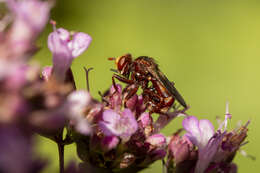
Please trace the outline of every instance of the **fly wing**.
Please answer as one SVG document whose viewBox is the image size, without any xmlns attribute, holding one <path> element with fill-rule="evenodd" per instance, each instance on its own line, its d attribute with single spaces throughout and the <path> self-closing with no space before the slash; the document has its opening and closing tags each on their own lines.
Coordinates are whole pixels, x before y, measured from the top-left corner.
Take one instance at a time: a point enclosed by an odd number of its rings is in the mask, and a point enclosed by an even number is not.
<svg viewBox="0 0 260 173">
<path fill-rule="evenodd" d="M 187 108 L 187 104 L 185 102 L 183 98 L 174 86 L 172 82 L 170 82 L 166 76 L 160 71 L 157 65 L 153 66 L 152 68 L 152 66 L 147 68 L 148 71 L 168 90 L 173 96 L 183 107 Z"/>
</svg>

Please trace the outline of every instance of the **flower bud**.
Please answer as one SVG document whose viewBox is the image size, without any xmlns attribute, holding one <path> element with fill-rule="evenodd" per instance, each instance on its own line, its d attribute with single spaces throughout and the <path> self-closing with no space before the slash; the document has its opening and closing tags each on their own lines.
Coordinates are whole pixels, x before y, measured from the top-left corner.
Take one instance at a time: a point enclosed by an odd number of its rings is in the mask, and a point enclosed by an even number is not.
<svg viewBox="0 0 260 173">
<path fill-rule="evenodd" d="M 151 136 L 146 139 L 146 143 L 147 142 L 153 146 L 158 148 L 162 148 L 166 147 L 166 139 L 164 135 L 162 134 L 155 134 Z"/>
</svg>

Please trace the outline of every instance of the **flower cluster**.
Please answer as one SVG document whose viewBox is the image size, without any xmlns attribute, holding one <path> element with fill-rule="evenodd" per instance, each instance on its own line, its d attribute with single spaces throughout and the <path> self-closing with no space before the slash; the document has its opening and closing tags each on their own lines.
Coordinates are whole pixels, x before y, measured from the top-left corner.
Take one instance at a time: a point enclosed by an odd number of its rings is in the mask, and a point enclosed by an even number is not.
<svg viewBox="0 0 260 173">
<path fill-rule="evenodd" d="M 233 173 L 237 172 L 237 167 L 232 161 L 240 147 L 245 144 L 248 123 L 232 131 L 227 130 L 227 122 L 232 116 L 227 112 L 224 120 L 216 131 L 209 120 L 199 120 L 194 116 L 190 116 L 185 113 L 186 109 L 173 109 L 165 114 L 157 115 L 158 118 L 154 121 L 142 94 L 134 94 L 130 99 L 125 99 L 125 88 L 118 84 L 112 85 L 110 89 L 101 95 L 101 101 L 95 100 L 87 90 L 77 90 L 72 72 L 70 67 L 74 59 L 83 53 L 89 46 L 92 40 L 88 34 L 81 32 L 71 32 L 63 28 L 56 28 L 56 21 L 51 21 L 53 29 L 48 38 L 48 47 L 52 54 L 53 65 L 41 69 L 37 64 L 29 64 L 29 61 L 38 49 L 35 42 L 49 20 L 49 14 L 53 5 L 52 1 L 30 0 L 5 0 L 6 12 L 0 22 L 0 120 L 0 136 L 1 142 L 0 153 L 0 172 L 17 173 L 40 172 L 48 162 L 33 155 L 34 134 L 38 134 L 48 138 L 56 143 L 59 150 L 60 172 L 74 173 L 87 172 L 137 172 L 148 167 L 157 160 L 167 159 L 162 166 L 167 173 Z M 187 132 L 181 136 L 181 129 L 168 138 L 160 132 L 170 121 L 179 116 L 184 116 L 183 129 Z M 76 144 L 78 157 L 82 160 L 79 165 L 71 164 L 65 169 L 64 164 L 64 145 Z"/>
<path fill-rule="evenodd" d="M 142 96 L 135 95 L 131 99 L 127 101 L 126 106 L 123 106 L 122 93 L 122 89 L 120 85 L 117 85 L 117 90 L 112 86 L 106 94 L 102 96 L 103 102 L 99 103 L 91 98 L 88 103 L 81 112 L 83 112 L 82 117 L 83 120 L 76 122 L 70 125 L 72 139 L 76 142 L 78 154 L 83 161 L 92 165 L 93 169 L 100 168 L 118 171 L 123 169 L 137 171 L 146 167 L 155 161 L 163 158 L 166 154 L 167 139 L 163 134 L 155 133 L 153 126 L 154 124 L 152 117 L 149 113 L 145 112 L 145 107 Z M 84 126 L 80 123 L 84 120 L 87 120 L 92 129 L 91 134 L 83 133 Z M 76 96 L 72 93 L 75 102 L 81 102 L 81 95 L 76 94 Z M 78 97 L 78 101 L 76 101 L 76 97 Z"/>
<path fill-rule="evenodd" d="M 231 119 L 231 115 L 227 111 L 225 118 L 225 120 L 221 123 L 219 128 L 215 132 L 214 127 L 210 121 L 206 120 L 198 120 L 195 116 L 190 116 L 186 117 L 183 121 L 183 127 L 186 132 L 183 136 L 180 136 L 179 132 L 175 133 L 172 137 L 168 149 L 169 153 L 168 154 L 167 162 L 164 166 L 168 168 L 168 172 L 178 172 L 213 173 L 218 172 L 229 173 L 233 173 L 237 172 L 237 167 L 232 161 L 236 153 L 244 143 L 244 141 L 247 135 L 247 127 L 249 122 L 236 129 L 231 131 L 227 131 L 227 123 L 228 119 Z"/>
</svg>

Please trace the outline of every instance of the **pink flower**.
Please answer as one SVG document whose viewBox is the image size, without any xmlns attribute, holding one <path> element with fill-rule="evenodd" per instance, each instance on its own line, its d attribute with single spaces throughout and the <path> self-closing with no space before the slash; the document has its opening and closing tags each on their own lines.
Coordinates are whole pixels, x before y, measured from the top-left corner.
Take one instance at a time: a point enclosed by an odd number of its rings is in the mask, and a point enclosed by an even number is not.
<svg viewBox="0 0 260 173">
<path fill-rule="evenodd" d="M 90 104 L 91 98 L 90 94 L 88 92 L 81 90 L 77 91 L 75 91 L 71 93 L 68 97 L 67 103 L 65 104 L 63 109 L 67 110 L 67 113 L 72 124 L 78 132 L 84 135 L 89 135 L 92 131 L 92 129 L 89 122 L 88 121 L 84 116 L 84 112 L 87 106 Z"/>
<path fill-rule="evenodd" d="M 241 144 L 247 136 L 247 128 L 248 123 L 240 129 L 227 133 L 227 121 L 231 118 L 231 114 L 229 112 L 228 107 L 228 103 L 226 107 L 226 112 L 225 119 L 220 125 L 217 131 L 215 131 L 213 126 L 209 120 L 199 120 L 193 116 L 186 117 L 183 121 L 183 126 L 187 133 L 185 135 L 192 143 L 198 147 L 198 160 L 195 169 L 195 173 L 202 173 L 208 168 L 210 164 L 215 163 L 230 162 L 227 158 L 233 157 L 235 153 L 239 148 Z"/>
<path fill-rule="evenodd" d="M 53 73 L 57 79 L 61 80 L 59 81 L 64 81 L 66 76 L 65 77 L 66 73 L 70 67 L 73 60 L 75 58 L 84 52 L 88 47 L 91 42 L 92 38 L 87 34 L 81 32 L 75 33 L 71 35 L 67 30 L 62 28 L 56 29 L 55 24 L 54 22 L 54 31 L 48 35 L 48 47 L 53 54 Z"/>
<path fill-rule="evenodd" d="M 187 131 L 186 136 L 190 139 L 192 143 L 198 147 L 200 149 L 204 148 L 207 144 L 210 138 L 214 135 L 215 131 L 214 132 L 214 127 L 209 120 L 200 120 L 200 121 L 194 116 L 189 116 L 184 119 L 182 124 L 183 124 L 184 129 Z"/>
<path fill-rule="evenodd" d="M 12 55 L 22 54 L 32 49 L 33 43 L 38 35 L 42 31 L 46 24 L 49 18 L 49 13 L 51 8 L 51 4 L 50 3 L 46 1 L 34 0 L 6 0 L 7 4 L 7 5 L 15 17 L 8 36 L 8 41 L 11 47 L 9 48 L 13 48 Z"/>
<path fill-rule="evenodd" d="M 21 27 L 21 26 L 24 28 L 18 28 L 16 29 L 28 30 L 33 31 L 38 33 L 42 31 L 47 22 L 49 18 L 49 13 L 51 6 L 48 2 L 46 2 L 38 0 L 23 0 L 19 1 L 15 0 L 7 0 L 7 5 L 16 16 L 16 19 L 14 24 Z M 31 34 L 33 34 L 32 31 Z"/>
<path fill-rule="evenodd" d="M 177 134 L 176 134 L 173 136 L 172 137 L 168 146 L 169 154 L 170 159 L 173 159 L 175 164 L 178 166 L 179 166 L 178 164 L 183 162 L 186 160 L 191 160 L 195 158 L 191 158 L 196 154 L 193 148 L 194 148 L 192 143 L 184 136 L 185 137 L 181 137 Z"/>
<path fill-rule="evenodd" d="M 153 118 L 152 117 L 149 113 L 145 112 L 141 114 L 138 120 L 139 120 L 138 123 L 139 121 L 139 126 L 142 128 L 146 128 L 148 126 L 152 126 L 153 122 Z"/>
<path fill-rule="evenodd" d="M 16 62 L 9 62 L 4 60 L 0 60 L 0 81 L 3 80 L 6 82 L 1 85 L 10 90 L 17 90 L 22 88 L 26 83 L 29 77 L 29 75 L 27 75 L 31 72 L 35 72 L 35 69 L 25 64 L 20 63 Z"/>
<path fill-rule="evenodd" d="M 186 117 L 183 121 L 183 126 L 186 131 L 186 135 L 191 142 L 198 147 L 199 154 L 198 159 L 195 170 L 195 173 L 203 173 L 209 165 L 216 153 L 220 144 L 221 144 L 222 140 L 224 136 L 222 133 L 216 133 L 215 135 L 214 127 L 209 120 L 201 120 L 199 121 L 196 117 L 192 116 L 188 116 L 190 117 Z"/>
<path fill-rule="evenodd" d="M 102 130 L 106 136 L 110 136 L 112 135 L 119 136 L 124 142 L 128 141 L 133 134 L 137 131 L 138 127 L 137 121 L 132 113 L 129 109 L 126 109 L 122 112 L 116 112 L 110 109 L 103 111 L 103 121 L 99 122 L 99 125 Z"/>
</svg>

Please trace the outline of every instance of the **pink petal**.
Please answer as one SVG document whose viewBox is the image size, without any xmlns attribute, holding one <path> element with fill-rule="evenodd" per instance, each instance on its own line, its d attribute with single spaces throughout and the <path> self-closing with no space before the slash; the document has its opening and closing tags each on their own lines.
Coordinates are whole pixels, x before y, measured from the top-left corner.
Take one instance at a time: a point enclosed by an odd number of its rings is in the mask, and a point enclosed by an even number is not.
<svg viewBox="0 0 260 173">
<path fill-rule="evenodd" d="M 53 55 L 53 74 L 57 77 L 62 81 L 65 80 L 65 75 L 67 71 L 70 67 L 72 62 L 72 56 L 70 50 L 68 49 L 66 41 L 62 40 L 63 34 L 61 38 L 59 34 L 59 33 L 55 31 L 48 36 L 48 46 L 51 51 L 52 51 Z"/>
<path fill-rule="evenodd" d="M 103 148 L 107 149 L 105 150 L 110 150 L 116 147 L 120 141 L 119 141 L 118 137 L 114 136 L 107 136 L 102 140 L 102 144 Z"/>
<path fill-rule="evenodd" d="M 117 89 L 117 93 L 113 85 L 111 87 L 109 92 L 111 96 L 109 97 L 110 107 L 111 108 L 115 110 L 119 110 L 121 109 L 122 101 L 122 96 L 121 91 L 122 93 L 122 87 L 118 84 L 116 85 Z"/>
<path fill-rule="evenodd" d="M 120 115 L 114 111 L 110 109 L 106 110 L 103 112 L 103 121 L 109 123 L 111 123 L 118 120 L 119 118 L 120 120 Z"/>
<path fill-rule="evenodd" d="M 126 107 L 132 110 L 134 110 L 136 106 L 138 100 L 138 96 L 136 94 L 133 96 L 128 100 L 127 99 L 126 106 Z"/>
<path fill-rule="evenodd" d="M 48 47 L 52 53 L 56 53 L 56 54 L 64 49 L 66 49 L 66 52 L 70 52 L 68 48 L 67 45 L 67 40 L 66 40 L 69 35 L 68 36 L 69 32 L 68 31 L 62 28 L 57 29 L 59 30 L 54 30 L 53 32 L 49 34 L 48 39 Z M 68 54 L 71 55 L 70 53 Z"/>
<path fill-rule="evenodd" d="M 182 123 L 185 130 L 187 131 L 187 135 L 186 136 L 190 139 L 192 143 L 198 146 L 198 144 L 200 140 L 200 137 L 201 133 L 200 135 L 199 123 L 198 119 L 194 116 L 189 116 L 184 119 Z"/>
<path fill-rule="evenodd" d="M 103 113 L 103 121 L 100 121 L 99 123 L 99 127 L 101 128 L 105 135 L 113 135 L 120 136 L 120 138 L 124 141 L 130 140 L 129 139 L 133 133 L 135 133 L 138 127 L 137 123 L 134 116 L 130 110 L 128 109 L 126 109 L 120 114 L 112 110 L 105 110 Z"/>
<path fill-rule="evenodd" d="M 70 118 L 78 120 L 80 120 L 84 118 L 84 115 L 83 115 L 86 108 L 90 102 L 91 101 L 91 97 L 89 93 L 83 90 L 79 90 L 71 93 L 68 97 L 67 102 L 64 107 L 66 108 L 64 109 L 68 109 L 68 113 L 70 117 Z"/>
<path fill-rule="evenodd" d="M 136 132 L 138 128 L 138 124 L 136 120 L 134 115 L 133 114 L 130 109 L 124 109 L 123 113 L 121 113 L 125 116 L 124 118 L 128 121 L 127 124 L 130 128 L 129 129 L 128 133 L 131 133 L 132 134 Z"/>
<path fill-rule="evenodd" d="M 203 146 L 207 145 L 208 142 L 213 135 L 214 135 L 215 131 L 214 132 L 214 127 L 210 121 L 208 120 L 201 120 L 199 121 L 200 137 L 200 147 L 205 147 Z"/>
<path fill-rule="evenodd" d="M 144 128 L 152 124 L 153 122 L 153 121 L 152 117 L 149 113 L 145 112 L 144 113 L 143 112 L 139 118 L 140 124 L 140 125 L 143 129 Z"/>
<path fill-rule="evenodd" d="M 84 112 L 86 108 L 90 102 L 91 101 L 91 97 L 89 93 L 83 90 L 79 90 L 71 93 L 68 97 L 67 103 L 65 104 L 64 109 L 67 110 L 69 117 L 74 123 L 75 127 L 76 130 L 82 134 L 87 135 L 90 133 L 91 133 L 92 129 L 89 123 L 85 117 L 84 116 Z"/>
<path fill-rule="evenodd" d="M 224 136 L 223 132 L 222 134 L 218 134 L 214 137 L 212 137 L 204 147 L 199 149 L 199 153 L 198 160 L 196 164 L 195 173 L 203 173 L 212 161 L 218 150 L 219 146 L 221 143 Z"/>
<path fill-rule="evenodd" d="M 16 17 L 16 21 L 19 20 L 19 23 L 23 22 L 25 27 L 26 26 L 31 29 L 30 30 L 35 32 L 37 33 L 41 31 L 47 22 L 49 18 L 49 13 L 51 6 L 48 2 L 44 2 L 37 0 L 25 0 L 21 1 L 7 0 L 8 7 L 15 13 Z"/>
<path fill-rule="evenodd" d="M 162 134 L 155 134 L 147 138 L 146 142 L 147 142 L 154 146 L 161 147 L 165 147 L 166 145 L 166 139 L 164 135 Z"/>
<path fill-rule="evenodd" d="M 89 35 L 82 32 L 79 32 L 74 35 L 72 40 L 70 41 L 68 45 L 71 51 L 72 51 L 72 55 L 74 58 L 78 56 L 84 52 L 88 47 L 90 44 L 92 40 L 92 39 Z"/>
<path fill-rule="evenodd" d="M 89 135 L 92 131 L 91 125 L 89 123 L 86 119 L 81 119 L 83 120 L 78 121 L 75 128 L 78 132 L 84 135 Z"/>
<path fill-rule="evenodd" d="M 70 39 L 70 32 L 67 30 L 63 28 L 58 28 L 56 32 L 58 33 L 59 37 L 61 40 L 66 41 L 68 42 Z"/>
<path fill-rule="evenodd" d="M 110 136 L 114 135 L 119 136 L 121 134 L 121 130 L 120 132 L 116 127 L 116 122 L 117 124 L 120 120 L 120 115 L 114 111 L 110 109 L 104 111 L 102 117 L 103 119 L 104 120 L 99 122 L 99 126 L 103 132 L 106 136 Z"/>
</svg>

